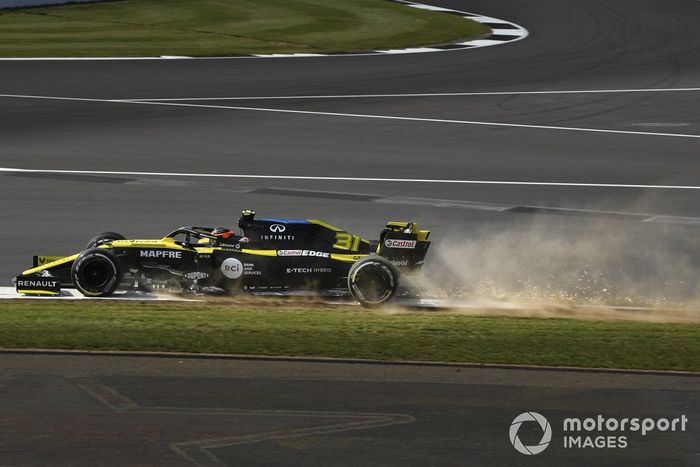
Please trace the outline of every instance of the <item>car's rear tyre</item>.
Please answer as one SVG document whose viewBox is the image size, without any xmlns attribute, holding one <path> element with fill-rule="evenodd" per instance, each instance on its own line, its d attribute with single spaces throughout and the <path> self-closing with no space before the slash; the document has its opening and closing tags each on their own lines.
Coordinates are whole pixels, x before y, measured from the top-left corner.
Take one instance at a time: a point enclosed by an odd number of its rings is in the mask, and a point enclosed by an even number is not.
<svg viewBox="0 0 700 467">
<path fill-rule="evenodd" d="M 97 235 L 91 239 L 88 243 L 85 248 L 89 249 L 97 247 L 107 242 L 115 240 L 125 240 L 124 236 L 118 233 L 114 232 L 104 232 Z"/>
<path fill-rule="evenodd" d="M 71 271 L 71 278 L 74 285 L 83 296 L 94 297 L 110 296 L 117 288 L 121 282 L 122 274 L 121 267 L 117 258 L 112 252 L 106 249 L 98 248 L 94 248 L 82 252 L 74 262 Z"/>
<path fill-rule="evenodd" d="M 369 256 L 354 263 L 349 272 L 348 277 L 348 287 L 351 295 L 365 308 L 375 308 L 383 305 L 390 301 L 395 295 L 397 291 L 399 282 L 399 273 L 395 266 L 388 260 L 380 256 Z"/>
</svg>

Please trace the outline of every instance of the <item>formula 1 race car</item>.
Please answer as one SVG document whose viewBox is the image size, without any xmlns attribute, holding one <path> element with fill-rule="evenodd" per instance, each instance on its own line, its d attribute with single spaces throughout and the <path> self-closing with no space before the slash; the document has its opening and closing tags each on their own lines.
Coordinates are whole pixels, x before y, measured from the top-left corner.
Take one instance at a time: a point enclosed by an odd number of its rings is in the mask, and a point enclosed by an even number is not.
<svg viewBox="0 0 700 467">
<path fill-rule="evenodd" d="M 377 307 L 390 301 L 397 294 L 400 274 L 420 270 L 429 247 L 429 231 L 419 229 L 417 224 L 406 222 L 389 222 L 380 234 L 379 240 L 372 242 L 319 220 L 285 219 L 255 219 L 254 211 L 244 211 L 238 223 L 243 235 L 237 236 L 227 229 L 189 226 L 179 228 L 158 240 L 128 240 L 113 231 L 95 236 L 80 253 L 64 257 L 34 256 L 34 266 L 15 278 L 16 291 L 22 294 L 59 295 L 61 287 L 74 287 L 87 297 L 104 297 L 112 295 L 118 289 L 134 289 L 147 292 L 162 291 L 173 293 L 233 293 L 240 291 L 259 293 L 307 290 L 325 290 L 352 296 L 365 307 Z"/>
</svg>

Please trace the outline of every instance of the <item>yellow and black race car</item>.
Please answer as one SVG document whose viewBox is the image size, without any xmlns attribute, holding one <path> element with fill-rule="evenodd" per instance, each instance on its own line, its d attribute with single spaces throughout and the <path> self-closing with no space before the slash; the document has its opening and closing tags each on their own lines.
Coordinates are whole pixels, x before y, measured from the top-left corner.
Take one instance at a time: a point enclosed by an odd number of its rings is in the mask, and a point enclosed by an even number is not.
<svg viewBox="0 0 700 467">
<path fill-rule="evenodd" d="M 372 242 L 319 220 L 293 219 L 256 219 L 253 211 L 245 210 L 239 220 L 242 235 L 238 236 L 228 229 L 190 226 L 179 228 L 158 240 L 129 240 L 114 232 L 107 232 L 94 237 L 80 253 L 64 257 L 34 257 L 34 267 L 25 271 L 14 280 L 17 291 L 23 294 L 59 295 L 61 287 L 74 287 L 87 297 L 110 297 L 117 289 L 158 290 L 177 293 L 217 293 L 243 291 L 258 293 L 304 290 L 327 290 L 338 294 L 349 293 L 365 307 L 379 306 L 391 300 L 397 293 L 400 273 L 415 271 L 421 268 L 430 244 L 428 231 L 419 229 L 416 223 L 389 222 L 382 231 L 378 241 Z"/>
</svg>

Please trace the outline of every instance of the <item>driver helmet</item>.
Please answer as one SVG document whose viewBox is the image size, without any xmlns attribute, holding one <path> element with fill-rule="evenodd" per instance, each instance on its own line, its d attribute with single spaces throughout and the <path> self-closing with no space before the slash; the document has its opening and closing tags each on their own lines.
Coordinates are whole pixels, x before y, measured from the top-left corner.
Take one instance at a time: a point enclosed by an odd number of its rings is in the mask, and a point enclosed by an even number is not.
<svg viewBox="0 0 700 467">
<path fill-rule="evenodd" d="M 218 227 L 214 229 L 213 229 L 211 233 L 215 236 L 219 238 L 227 239 L 235 235 L 233 231 L 230 229 L 223 227 Z"/>
</svg>

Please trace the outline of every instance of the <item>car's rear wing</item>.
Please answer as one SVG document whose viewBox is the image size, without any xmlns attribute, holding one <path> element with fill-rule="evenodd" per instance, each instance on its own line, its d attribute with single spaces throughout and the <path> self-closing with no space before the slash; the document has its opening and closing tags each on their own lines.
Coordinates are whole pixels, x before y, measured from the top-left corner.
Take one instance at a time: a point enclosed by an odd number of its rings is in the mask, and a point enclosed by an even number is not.
<svg viewBox="0 0 700 467">
<path fill-rule="evenodd" d="M 430 245 L 429 236 L 431 231 L 425 230 L 420 230 L 418 224 L 407 222 L 399 222 L 393 221 L 388 223 L 380 235 L 380 239 L 376 253 L 381 256 L 385 257 L 397 266 L 401 268 L 415 269 L 421 267 Z"/>
</svg>

